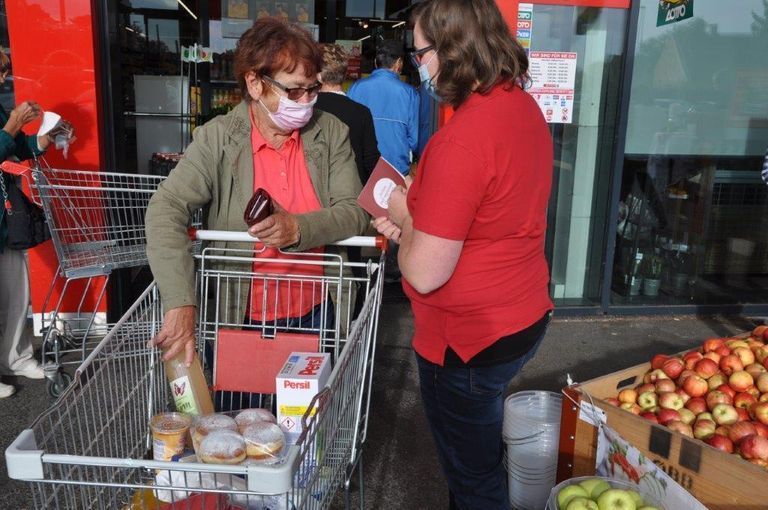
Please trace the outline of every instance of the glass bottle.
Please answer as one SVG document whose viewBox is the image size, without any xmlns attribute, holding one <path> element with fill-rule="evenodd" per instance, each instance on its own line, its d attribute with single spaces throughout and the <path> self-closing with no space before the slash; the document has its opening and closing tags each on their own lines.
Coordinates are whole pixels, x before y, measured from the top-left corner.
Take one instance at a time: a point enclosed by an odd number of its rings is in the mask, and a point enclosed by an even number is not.
<svg viewBox="0 0 768 510">
<path fill-rule="evenodd" d="M 172 394 L 177 411 L 191 415 L 206 415 L 214 412 L 213 402 L 200 363 L 199 357 L 195 354 L 191 365 L 187 367 L 185 363 L 186 352 L 182 350 L 178 355 L 164 362 L 165 372 L 169 382 Z"/>
</svg>

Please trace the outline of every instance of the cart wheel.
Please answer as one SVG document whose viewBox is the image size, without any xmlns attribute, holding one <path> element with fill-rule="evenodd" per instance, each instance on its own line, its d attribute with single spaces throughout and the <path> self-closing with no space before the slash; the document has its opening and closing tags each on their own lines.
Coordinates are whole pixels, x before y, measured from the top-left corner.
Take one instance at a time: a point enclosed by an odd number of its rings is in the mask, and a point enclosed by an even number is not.
<svg viewBox="0 0 768 510">
<path fill-rule="evenodd" d="M 53 379 L 49 379 L 47 385 L 47 389 L 50 396 L 54 398 L 58 398 L 66 389 L 72 381 L 72 376 L 65 372 L 59 372 Z"/>
</svg>

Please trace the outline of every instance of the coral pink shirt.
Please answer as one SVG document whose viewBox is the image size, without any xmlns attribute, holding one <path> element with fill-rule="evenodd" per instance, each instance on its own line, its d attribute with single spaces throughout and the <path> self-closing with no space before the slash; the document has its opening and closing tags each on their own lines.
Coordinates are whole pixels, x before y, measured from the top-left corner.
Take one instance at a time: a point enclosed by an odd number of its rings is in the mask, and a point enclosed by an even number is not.
<svg viewBox="0 0 768 510">
<path fill-rule="evenodd" d="M 297 129 L 279 149 L 270 146 L 255 125 L 251 114 L 251 138 L 254 166 L 254 191 L 259 188 L 266 189 L 276 203 L 292 214 L 300 214 L 318 210 L 322 207 L 311 180 L 304 156 L 303 144 Z M 324 299 L 319 282 L 324 273 L 323 266 L 285 263 L 263 263 L 255 262 L 252 269 L 260 275 L 271 276 L 255 278 L 251 290 L 251 319 L 256 320 L 270 320 L 289 317 L 303 317 Z M 295 255 L 282 253 L 274 248 L 266 248 L 263 252 L 256 254 L 260 258 L 285 259 L 298 259 Z M 285 275 L 311 276 L 309 280 L 303 282 Z M 320 247 L 309 251 L 315 253 L 323 253 L 324 249 Z M 262 249 L 264 244 L 256 243 L 256 249 Z"/>
</svg>

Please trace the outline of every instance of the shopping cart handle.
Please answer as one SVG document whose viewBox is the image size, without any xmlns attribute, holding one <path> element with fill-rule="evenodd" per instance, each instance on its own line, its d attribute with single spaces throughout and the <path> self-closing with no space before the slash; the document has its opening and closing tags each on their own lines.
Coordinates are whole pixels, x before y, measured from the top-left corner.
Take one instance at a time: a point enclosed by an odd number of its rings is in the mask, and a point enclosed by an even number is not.
<svg viewBox="0 0 768 510">
<path fill-rule="evenodd" d="M 12 161 L 6 160 L 0 163 L 0 168 L 3 172 L 19 176 L 23 175 L 30 172 L 30 167 L 20 163 Z"/>
<path fill-rule="evenodd" d="M 245 231 L 198 230 L 191 227 L 188 232 L 191 240 L 215 241 L 236 242 L 256 242 L 259 240 Z M 373 247 L 381 250 L 385 250 L 387 243 L 386 237 L 381 236 L 356 236 L 341 240 L 331 244 L 342 246 Z"/>
</svg>

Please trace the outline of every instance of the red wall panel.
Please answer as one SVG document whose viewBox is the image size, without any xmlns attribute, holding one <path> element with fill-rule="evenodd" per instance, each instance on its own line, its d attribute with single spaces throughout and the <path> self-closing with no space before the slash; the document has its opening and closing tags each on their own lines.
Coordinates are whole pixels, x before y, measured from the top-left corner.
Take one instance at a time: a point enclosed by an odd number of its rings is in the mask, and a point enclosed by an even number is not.
<svg viewBox="0 0 768 510">
<path fill-rule="evenodd" d="M 101 169 L 96 80 L 96 75 L 92 8 L 90 0 L 5 0 L 16 101 L 33 100 L 39 103 L 43 109 L 59 113 L 73 124 L 77 139 L 69 150 L 68 159 L 63 158 L 61 152 L 51 148 L 45 156 L 52 168 L 85 169 Z M 33 310 L 39 312 L 57 267 L 57 260 L 51 241 L 29 251 Z M 76 311 L 82 291 L 82 286 L 68 290 L 68 298 L 62 311 Z M 92 310 L 96 292 L 91 292 L 84 310 Z M 39 127 L 37 122 L 24 128 L 27 133 L 33 133 Z"/>
</svg>

